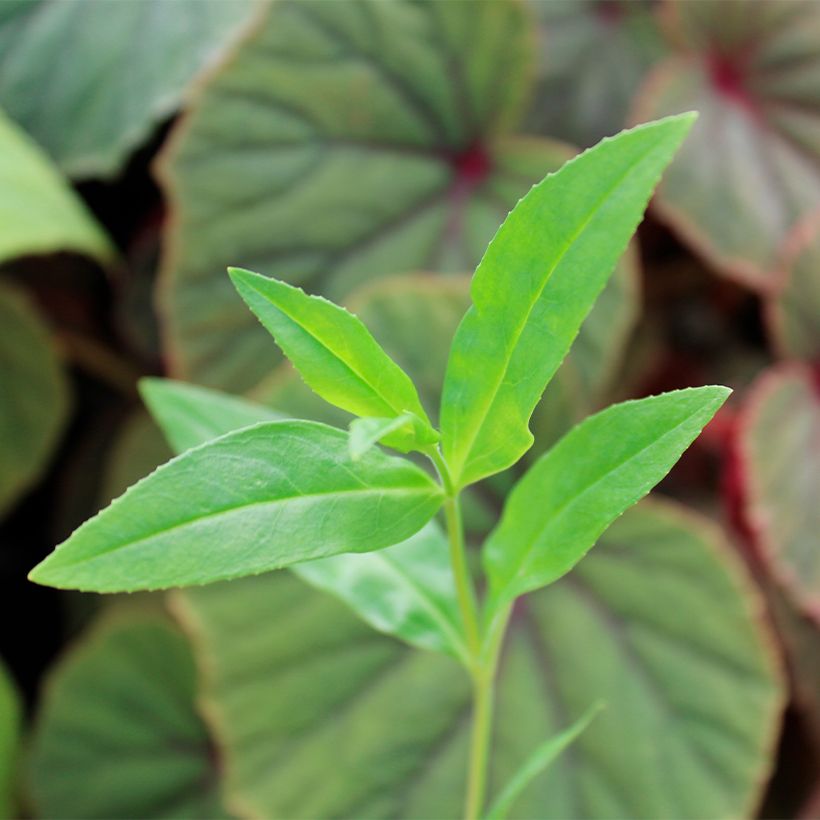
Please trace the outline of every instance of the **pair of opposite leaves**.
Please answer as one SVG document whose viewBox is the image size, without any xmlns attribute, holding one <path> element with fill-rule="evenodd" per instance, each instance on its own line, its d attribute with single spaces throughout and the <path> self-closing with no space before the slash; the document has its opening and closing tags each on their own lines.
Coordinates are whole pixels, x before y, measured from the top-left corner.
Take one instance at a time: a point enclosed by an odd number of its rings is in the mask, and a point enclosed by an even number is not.
<svg viewBox="0 0 820 820">
<path fill-rule="evenodd" d="M 82 527 L 30 573 L 34 581 L 61 587 L 108 592 L 201 584 L 294 565 L 300 576 L 341 596 L 375 626 L 417 644 L 463 656 L 464 649 L 443 536 L 431 520 L 445 499 L 443 489 L 415 464 L 370 446 L 379 441 L 399 450 L 431 454 L 440 444 L 451 491 L 512 466 L 533 443 L 527 422 L 547 384 L 559 366 L 638 223 L 654 187 L 695 119 L 688 113 L 644 125 L 603 141 L 536 185 L 510 213 L 481 260 L 471 284 L 472 304 L 454 336 L 443 389 L 440 434 L 433 426 L 409 377 L 389 358 L 358 319 L 330 302 L 245 270 L 231 270 L 233 283 L 311 388 L 323 398 L 359 417 L 347 432 L 314 422 L 272 420 L 268 409 L 202 389 L 153 380 L 143 386 L 149 406 L 180 455 L 138 483 Z M 500 521 L 484 545 L 483 561 L 490 585 L 488 615 L 517 596 L 552 582 L 571 569 L 615 518 L 647 493 L 669 470 L 730 393 L 725 387 L 702 387 L 615 405 L 585 420 L 535 463 L 510 494 Z"/>
</svg>

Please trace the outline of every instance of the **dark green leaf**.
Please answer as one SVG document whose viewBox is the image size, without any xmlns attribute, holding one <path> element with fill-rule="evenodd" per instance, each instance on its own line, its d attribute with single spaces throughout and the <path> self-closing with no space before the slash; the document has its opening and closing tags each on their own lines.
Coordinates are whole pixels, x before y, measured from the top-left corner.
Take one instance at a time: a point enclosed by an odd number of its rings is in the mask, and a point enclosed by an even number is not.
<svg viewBox="0 0 820 820">
<path fill-rule="evenodd" d="M 15 816 L 14 805 L 14 794 L 17 782 L 16 773 L 22 724 L 22 708 L 16 688 L 5 666 L 0 660 L 0 818 L 11 818 Z"/>
<path fill-rule="evenodd" d="M 158 613 L 119 613 L 107 616 L 61 660 L 49 677 L 35 730 L 28 762 L 29 789 L 37 816 L 87 818 L 220 818 L 228 816 L 221 804 L 215 754 L 203 722 L 195 710 L 196 672 L 188 643 L 169 620 Z"/>
<path fill-rule="evenodd" d="M 172 213 L 161 296 L 176 376 L 236 392 L 250 389 L 266 376 L 278 358 L 263 332 L 233 296 L 223 271 L 230 264 L 261 271 L 340 301 L 361 284 L 386 274 L 422 271 L 471 272 L 506 213 L 531 185 L 571 155 L 571 150 L 548 140 L 508 137 L 528 90 L 534 37 L 525 6 L 515 0 L 475 3 L 419 3 L 409 0 L 338 3 L 282 0 L 271 4 L 262 24 L 230 62 L 213 75 L 175 135 L 160 164 Z"/>
<path fill-rule="evenodd" d="M 534 187 L 510 214 L 490 244 L 474 276 L 471 288 L 473 304 L 456 332 L 446 374 L 442 399 L 441 424 L 444 454 L 460 487 L 513 465 L 533 442 L 527 423 L 546 385 L 558 368 L 638 224 L 649 197 L 662 172 L 692 124 L 695 115 L 688 114 L 644 125 L 605 141 L 576 158 Z"/>
<path fill-rule="evenodd" d="M 120 2 L 93 0 L 63 3 L 50 0 L 27 0 L 0 3 L 0 103 L 49 153 L 65 170 L 76 176 L 113 175 L 130 153 L 149 137 L 152 128 L 175 112 L 196 73 L 211 64 L 248 22 L 255 5 L 247 0 L 131 0 Z"/>
<path fill-rule="evenodd" d="M 22 294 L 5 287 L 0 287 L 0 514 L 10 506 L 36 479 L 46 465 L 61 432 L 68 410 L 68 386 L 48 331 Z"/>
<path fill-rule="evenodd" d="M 441 504 L 441 490 L 426 474 L 409 462 L 372 450 L 356 463 L 349 459 L 347 434 L 314 422 L 282 421 L 262 423 L 227 435 L 180 455 L 152 473 L 80 528 L 32 571 L 31 580 L 53 586 L 103 592 L 155 589 L 203 583 L 267 571 L 303 561 L 349 551 L 364 552 L 396 544 L 421 529 Z"/>
<path fill-rule="evenodd" d="M 605 700 L 607 708 L 560 758 L 523 792 L 512 816 L 522 818 L 687 818 L 751 816 L 768 772 L 782 704 L 782 683 L 768 632 L 760 621 L 762 601 L 732 551 L 712 525 L 669 504 L 645 503 L 623 515 L 604 536 L 602 545 L 568 577 L 518 603 L 502 658 L 490 792 L 498 794 L 533 748 L 579 718 L 595 701 Z M 287 574 L 280 573 L 175 593 L 174 603 L 192 637 L 203 676 L 203 705 L 221 728 L 226 798 L 249 816 L 278 817 L 456 818 L 461 816 L 470 711 L 470 684 L 463 670 L 443 656 L 410 651 L 372 632 L 329 597 L 312 592 Z M 287 623 L 287 629 L 270 630 L 270 623 Z"/>
<path fill-rule="evenodd" d="M 422 423 L 408 427 L 401 425 L 387 436 L 385 443 L 404 451 L 427 447 L 439 439 L 430 425 L 415 388 L 409 378 L 386 354 L 359 319 L 342 308 L 320 297 L 306 295 L 301 289 L 247 271 L 230 268 L 231 278 L 240 295 L 272 335 L 308 385 L 325 400 L 358 416 L 394 419 L 406 413 L 413 413 Z"/>
<path fill-rule="evenodd" d="M 664 477 L 732 391 L 724 387 L 705 387 L 682 390 L 612 406 L 580 423 L 534 464 L 509 495 L 499 524 L 485 542 L 482 561 L 490 583 L 490 617 L 494 607 L 512 601 L 515 597 L 549 584 L 570 571 L 616 518 L 650 491 Z"/>
<path fill-rule="evenodd" d="M 771 565 L 774 575 L 781 581 L 800 609 L 820 621 L 820 551 L 817 546 L 820 529 L 820 505 L 817 500 L 820 487 L 820 395 L 815 377 L 809 368 L 795 364 L 785 364 L 768 372 L 759 379 L 741 415 L 739 433 L 740 468 L 745 491 L 745 515 L 761 552 Z"/>
<path fill-rule="evenodd" d="M 820 63 L 817 59 L 817 33 L 820 28 L 820 4 L 798 0 L 738 0 L 716 3 L 669 0 L 664 9 L 678 53 L 649 74 L 633 111 L 635 118 L 648 119 L 693 109 L 702 115 L 660 186 L 652 206 L 686 241 L 720 270 L 767 292 L 776 282 L 780 248 L 792 227 L 820 206 L 820 98 L 815 91 L 820 83 Z"/>
</svg>

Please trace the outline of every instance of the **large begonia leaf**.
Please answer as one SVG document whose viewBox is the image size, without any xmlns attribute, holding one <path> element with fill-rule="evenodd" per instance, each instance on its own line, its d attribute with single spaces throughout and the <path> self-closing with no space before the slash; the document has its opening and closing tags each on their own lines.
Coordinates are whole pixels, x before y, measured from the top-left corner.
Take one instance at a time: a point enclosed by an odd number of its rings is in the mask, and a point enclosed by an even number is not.
<svg viewBox="0 0 820 820">
<path fill-rule="evenodd" d="M 747 401 L 741 420 L 739 445 L 744 486 L 746 520 L 763 554 L 800 607 L 815 618 L 820 620 L 820 505 L 817 498 L 820 485 L 820 384 L 810 369 L 799 365 L 783 365 L 764 374 L 758 381 Z"/>
<path fill-rule="evenodd" d="M 73 251 L 104 260 L 110 256 L 111 249 L 108 241 L 83 204 L 62 178 L 51 162 L 29 137 L 0 110 L 0 263 L 22 255 L 52 253 L 58 251 Z"/>
<path fill-rule="evenodd" d="M 4 664 L 0 660 L 0 818 L 10 818 L 14 816 L 13 807 L 16 774 L 20 737 L 22 726 L 22 709 L 17 691 Z"/>
<path fill-rule="evenodd" d="M 508 0 L 489 3 L 431 3 L 363 1 L 356 4 L 285 0 L 272 5 L 266 20 L 212 79 L 177 132 L 160 168 L 174 215 L 164 265 L 163 303 L 166 341 L 174 374 L 223 389 L 244 390 L 258 383 L 279 357 L 232 290 L 224 268 L 235 265 L 257 270 L 338 300 L 374 276 L 420 270 L 470 272 L 516 199 L 569 156 L 567 149 L 552 142 L 504 135 L 514 123 L 527 88 L 531 57 L 531 25 L 524 5 Z"/>
<path fill-rule="evenodd" d="M 539 54 L 536 92 L 526 120 L 527 129 L 563 139 L 586 148 L 623 128 L 627 120 L 633 97 L 650 66 L 664 55 L 667 50 L 650 1 L 636 0 L 534 0 L 531 5 L 538 21 Z"/>
<path fill-rule="evenodd" d="M 7 287 L 0 287 L 0 514 L 9 507 L 35 480 L 45 466 L 62 430 L 68 408 L 68 387 L 47 329 L 22 294 Z"/>
<path fill-rule="evenodd" d="M 658 189 L 655 202 L 657 212 L 722 271 L 763 289 L 772 287 L 778 250 L 789 231 L 802 217 L 820 207 L 820 64 L 817 60 L 817 38 L 820 33 L 820 5 L 800 0 L 726 0 L 721 3 L 668 1 L 666 7 L 668 28 L 681 52 L 656 68 L 647 80 L 633 116 L 638 121 L 696 108 L 701 116 Z"/>
<path fill-rule="evenodd" d="M 39 142 L 64 170 L 77 177 L 115 174 L 130 152 L 149 136 L 151 128 L 176 110 L 194 76 L 217 59 L 248 21 L 254 8 L 254 0 L 136 0 L 64 2 L 57 0 L 14 0 L 0 4 L 0 104 Z"/>
<path fill-rule="evenodd" d="M 767 301 L 766 311 L 772 333 L 780 352 L 786 356 L 811 361 L 820 360 L 820 212 L 816 212 L 795 229 L 784 250 L 779 279 Z"/>
<path fill-rule="evenodd" d="M 602 699 L 609 704 L 574 745 L 523 793 L 511 817 L 710 817 L 747 815 L 754 804 L 771 754 L 781 697 L 779 676 L 762 622 L 760 601 L 715 529 L 669 504 L 645 502 L 618 519 L 595 552 L 567 578 L 520 601 L 512 620 L 510 639 L 502 659 L 491 793 L 497 793 L 535 747 Z M 174 593 L 173 607 L 192 637 L 203 673 L 203 698 L 224 750 L 226 803 L 240 813 L 268 817 L 460 817 L 470 710 L 469 685 L 465 673 L 445 657 L 411 651 L 367 629 L 330 598 L 305 590 L 293 576 L 276 574 Z M 286 618 L 288 629 L 268 628 Z"/>
<path fill-rule="evenodd" d="M 97 818 L 219 818 L 227 816 L 219 799 L 219 763 L 205 726 L 195 710 L 196 672 L 187 641 L 167 618 L 159 613 L 123 612 L 110 614 L 70 650 L 50 675 L 35 726 L 27 769 L 29 791 L 37 816 Z"/>
</svg>

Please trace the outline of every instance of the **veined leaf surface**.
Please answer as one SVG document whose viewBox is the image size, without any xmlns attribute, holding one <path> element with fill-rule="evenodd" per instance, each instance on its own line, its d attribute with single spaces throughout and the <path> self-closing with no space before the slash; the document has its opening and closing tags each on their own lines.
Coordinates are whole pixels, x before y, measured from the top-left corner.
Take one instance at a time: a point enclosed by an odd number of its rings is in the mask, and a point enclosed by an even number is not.
<svg viewBox="0 0 820 820">
<path fill-rule="evenodd" d="M 242 269 L 230 269 L 232 281 L 246 303 L 272 335 L 308 385 L 325 400 L 358 416 L 395 418 L 407 412 L 414 413 L 422 422 L 418 429 L 404 428 L 396 430 L 388 436 L 385 443 L 406 451 L 434 443 L 439 438 L 431 426 L 411 380 L 384 351 L 359 319 L 344 309 L 321 297 L 307 295 L 299 288 Z"/>
<path fill-rule="evenodd" d="M 112 818 L 222 818 L 230 816 L 221 805 L 218 763 L 209 734 L 195 706 L 197 673 L 189 644 L 174 623 L 160 612 L 121 609 L 104 615 L 83 638 L 70 648 L 49 675 L 26 764 L 29 794 L 39 817 Z"/>
<path fill-rule="evenodd" d="M 419 530 L 435 513 L 441 502 L 441 490 L 426 473 L 407 461 L 374 449 L 355 462 L 349 459 L 347 433 L 315 422 L 282 421 L 262 423 L 227 435 L 185 453 L 157 469 L 79 529 L 31 572 L 32 580 L 54 586 L 104 592 L 156 589 L 203 583 L 267 571 L 303 561 L 344 552 L 375 550 L 400 542 Z"/>
<path fill-rule="evenodd" d="M 527 194 L 505 220 L 478 266 L 471 287 L 473 305 L 461 322 L 453 343 L 444 384 L 441 413 L 443 449 L 457 484 L 461 487 L 513 465 L 534 441 L 527 424 L 538 400 L 563 359 L 638 224 L 652 190 L 695 119 L 691 113 L 644 125 L 606 140 L 567 163 L 560 171 L 547 177 Z"/>
<path fill-rule="evenodd" d="M 674 818 L 743 817 L 752 814 L 766 776 L 782 703 L 778 666 L 761 618 L 762 600 L 716 527 L 668 503 L 644 502 L 620 518 L 575 573 L 519 602 L 501 661 L 489 792 L 497 795 L 530 752 L 602 700 L 608 705 L 571 747 L 524 790 L 510 812 L 513 818 L 580 818 L 587 817 Z M 441 655 L 409 651 L 367 628 L 328 596 L 312 592 L 284 572 L 174 593 L 173 603 L 193 641 L 203 681 L 202 702 L 221 735 L 226 803 L 243 816 L 276 817 L 460 818 L 470 715 L 470 681 L 459 666 Z M 271 631 L 269 624 L 285 621 L 289 628 Z"/>
<path fill-rule="evenodd" d="M 458 656 L 464 654 L 465 648 L 447 542 L 438 525 L 432 521 L 405 541 L 382 550 L 358 554 L 339 555 L 294 565 L 289 569 L 305 581 L 338 597 L 374 628 L 394 635 L 415 646 L 441 651 Z M 266 407 L 216 391 L 169 380 L 146 379 L 140 385 L 153 413 L 169 440 L 189 447 L 201 444 L 247 424 L 266 420 L 269 411 Z M 193 424 L 185 424 L 188 415 Z"/>
<path fill-rule="evenodd" d="M 667 473 L 726 399 L 730 389 L 722 387 L 705 387 L 676 391 L 609 407 L 574 428 L 536 462 L 510 493 L 500 522 L 484 544 L 483 563 L 490 582 L 490 617 L 494 606 L 557 580 L 578 562 L 613 521 L 652 489 Z"/>
</svg>

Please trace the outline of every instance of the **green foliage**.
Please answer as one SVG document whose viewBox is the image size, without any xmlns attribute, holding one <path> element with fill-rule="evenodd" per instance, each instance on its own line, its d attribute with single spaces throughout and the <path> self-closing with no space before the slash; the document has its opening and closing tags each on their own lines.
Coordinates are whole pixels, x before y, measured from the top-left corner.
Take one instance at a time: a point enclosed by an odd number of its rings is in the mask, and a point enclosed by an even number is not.
<svg viewBox="0 0 820 820">
<path fill-rule="evenodd" d="M 22 293 L 0 284 L 0 382 L 2 389 L 0 396 L 0 512 L 7 510 L 38 476 L 50 455 L 65 421 L 69 405 L 67 385 L 47 329 Z"/>
<path fill-rule="evenodd" d="M 781 366 L 762 375 L 755 386 L 742 415 L 738 447 L 745 482 L 745 516 L 754 533 L 757 546 L 800 609 L 815 619 L 820 619 L 820 555 L 817 548 L 820 529 L 820 505 L 816 502 L 820 484 L 820 397 L 815 376 L 808 367 L 794 364 Z"/>
<path fill-rule="evenodd" d="M 113 175 L 131 151 L 144 141 L 152 128 L 176 109 L 192 77 L 213 60 L 247 23 L 254 5 L 250 0 L 175 0 L 171 4 L 158 0 L 112 3 L 102 0 L 62 3 L 47 0 L 4 2 L 0 8 L 0 103 L 64 169 L 74 176 Z"/>
<path fill-rule="evenodd" d="M 78 530 L 30 573 L 33 580 L 55 586 L 102 592 L 156 589 L 208 582 L 260 572 L 342 552 L 378 549 L 401 541 L 421 528 L 441 504 L 441 492 L 420 468 L 374 450 L 352 463 L 345 433 L 315 422 L 279 421 L 259 424 L 227 435 L 182 454 L 141 481 Z"/>
<path fill-rule="evenodd" d="M 196 585 L 287 567 L 316 588 L 329 590 L 370 625 L 416 646 L 454 655 L 470 674 L 475 706 L 464 811 L 468 820 L 478 818 L 487 803 L 494 685 L 503 637 L 515 598 L 555 582 L 578 562 L 608 525 L 661 480 L 729 394 L 725 387 L 692 389 L 613 406 L 577 426 L 536 463 L 513 490 L 499 525 L 486 540 L 484 565 L 489 583 L 488 616 L 482 624 L 466 556 L 459 495 L 462 487 L 514 464 L 533 442 L 526 423 L 624 249 L 660 173 L 691 124 L 691 114 L 629 130 L 580 156 L 535 188 L 511 212 L 479 265 L 470 291 L 474 302 L 455 333 L 441 397 L 442 451 L 413 384 L 354 315 L 301 289 L 239 269 L 229 270 L 235 286 L 312 389 L 329 402 L 360 416 L 346 432 L 314 421 L 268 421 L 268 410 L 191 386 L 147 380 L 141 387 L 173 446 L 182 453 L 138 483 L 82 527 L 30 573 L 33 580 L 58 586 L 108 592 Z M 297 767 L 278 788 L 273 813 L 323 814 L 353 810 L 381 816 L 385 804 L 362 802 L 359 782 L 348 795 L 329 777 L 297 808 L 289 796 L 304 778 Z M 432 687 L 413 709 L 427 709 L 435 691 L 436 723 L 406 712 L 415 756 L 436 739 L 459 702 L 460 687 L 440 687 L 434 662 L 416 684 Z M 539 749 L 500 797 L 501 812 L 574 736 L 570 731 Z M 389 643 L 380 643 L 371 658 L 343 676 L 345 688 L 398 655 Z M 402 450 L 420 450 L 431 460 L 441 484 L 409 460 L 390 457 L 375 446 L 378 440 Z M 395 741 L 391 733 L 366 733 L 357 761 L 384 753 Z M 332 733 L 348 726 L 349 707 L 343 722 L 325 731 L 326 752 L 311 747 L 310 764 L 338 751 Z M 336 703 L 345 690 L 321 688 L 319 708 Z M 448 540 L 430 520 L 443 503 Z M 412 756 L 394 770 L 401 780 L 412 772 Z M 393 704 L 400 695 L 390 687 L 375 698 Z M 405 671 L 400 688 L 417 674 Z"/>
<path fill-rule="evenodd" d="M 503 820 L 527 786 L 551 764 L 587 727 L 601 707 L 600 704 L 593 707 L 570 727 L 550 738 L 535 750 L 500 793 L 487 813 L 487 820 Z"/>
<path fill-rule="evenodd" d="M 104 260 L 111 256 L 112 250 L 106 238 L 86 209 L 47 158 L 25 133 L 0 111 L 0 263 L 21 255 L 50 253 L 56 251 L 71 250 Z"/>
<path fill-rule="evenodd" d="M 17 691 L 5 666 L 0 661 L 0 742 L 0 818 L 12 818 L 15 814 L 14 809 L 15 776 L 22 725 L 22 710 Z"/>
<path fill-rule="evenodd" d="M 692 124 L 695 115 L 683 115 L 631 130 L 586 152 L 540 183 L 516 206 L 490 244 L 474 276 L 470 292 L 474 304 L 457 330 L 445 378 L 441 412 L 443 451 L 459 487 L 511 466 L 531 446 L 533 438 L 526 424 L 545 387 L 560 364 L 637 225 L 653 187 Z"/>
<path fill-rule="evenodd" d="M 571 575 L 519 601 L 500 664 L 490 793 L 497 797 L 535 748 L 582 717 L 600 699 L 607 706 L 569 749 L 525 789 L 509 814 L 513 818 L 632 817 L 636 818 L 749 816 L 757 799 L 757 780 L 767 773 L 773 730 L 770 722 L 780 709 L 778 666 L 756 616 L 761 600 L 718 530 L 705 519 L 668 502 L 644 501 L 617 520 Z M 173 593 L 174 609 L 189 632 L 203 675 L 201 702 L 218 727 L 223 750 L 225 798 L 245 816 L 280 817 L 460 818 L 465 756 L 469 745 L 470 694 L 468 681 L 446 656 L 411 651 L 374 633 L 332 599 L 309 590 L 287 574 L 277 573 Z"/>
<path fill-rule="evenodd" d="M 729 3 L 698 3 L 670 0 L 664 9 L 678 52 L 652 69 L 633 111 L 641 121 L 691 109 L 701 111 L 701 117 L 658 190 L 656 209 L 691 245 L 722 271 L 765 292 L 776 283 L 779 251 L 791 228 L 820 205 L 818 190 L 820 183 L 820 107 L 815 90 L 819 79 L 816 32 L 820 26 L 820 6 L 800 0 L 733 0 Z"/>
<path fill-rule="evenodd" d="M 490 599 L 496 608 L 529 591 L 550 584 L 572 569 L 609 525 L 661 480 L 723 403 L 731 391 L 721 387 L 704 387 L 674 392 L 612 406 L 579 424 L 534 464 L 510 494 L 498 527 L 487 537 L 482 559 L 490 584 Z"/>
<path fill-rule="evenodd" d="M 101 818 L 155 817 L 164 818 L 228 817 L 220 802 L 216 762 L 205 726 L 193 707 L 197 674 L 188 644 L 172 623 L 159 612 L 124 611 L 107 616 L 51 674 L 27 764 L 30 793 L 38 816 Z M 89 781 L 89 773 L 93 773 L 93 788 Z"/>
<path fill-rule="evenodd" d="M 366 328 L 356 317 L 325 299 L 306 295 L 302 290 L 247 271 L 230 269 L 231 277 L 239 293 L 271 334 L 308 385 L 325 400 L 359 416 L 385 417 L 391 420 L 410 412 L 421 422 L 407 429 L 402 425 L 392 431 L 382 432 L 386 444 L 402 450 L 421 449 L 436 442 L 438 437 L 430 425 L 415 388 L 409 378 L 384 352 Z"/>
</svg>

